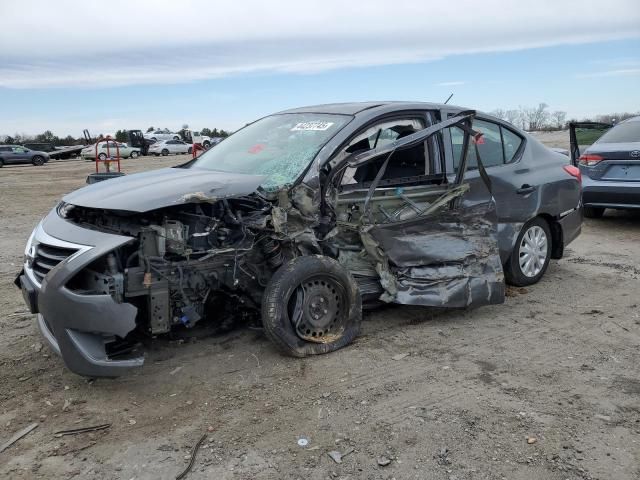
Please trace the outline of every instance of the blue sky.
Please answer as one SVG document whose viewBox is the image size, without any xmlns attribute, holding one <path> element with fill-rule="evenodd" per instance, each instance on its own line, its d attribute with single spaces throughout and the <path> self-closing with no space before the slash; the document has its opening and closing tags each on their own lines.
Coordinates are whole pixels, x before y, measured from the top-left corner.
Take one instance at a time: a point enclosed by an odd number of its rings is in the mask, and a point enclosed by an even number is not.
<svg viewBox="0 0 640 480">
<path fill-rule="evenodd" d="M 432 37 L 421 38 L 420 22 L 403 29 L 399 49 L 387 46 L 399 33 L 398 28 L 379 34 L 366 30 L 354 33 L 336 30 L 307 36 L 303 31 L 284 31 L 272 25 L 261 38 L 255 31 L 208 33 L 185 39 L 180 33 L 154 38 L 159 47 L 102 44 L 100 38 L 88 37 L 86 50 L 69 41 L 64 32 L 52 40 L 50 54 L 41 52 L 48 47 L 19 43 L 14 37 L 0 38 L 0 125 L 0 135 L 18 133 L 34 134 L 50 128 L 55 134 L 80 136 L 84 127 L 95 133 L 111 133 L 120 128 L 179 127 L 185 122 L 194 128 L 215 127 L 233 130 L 260 116 L 289 107 L 328 102 L 371 100 L 397 100 L 444 101 L 450 93 L 455 93 L 451 103 L 487 111 L 548 103 L 551 110 L 565 110 L 572 118 L 619 111 L 640 111 L 640 21 L 640 3 L 613 0 L 631 19 L 629 25 L 615 18 L 608 24 L 606 15 L 589 12 L 585 2 L 578 2 L 586 12 L 583 21 L 586 32 L 592 31 L 588 23 L 604 22 L 599 34 L 577 36 L 550 25 L 547 39 L 543 28 L 529 32 L 507 31 L 518 18 L 470 17 L 469 22 L 481 22 L 491 32 L 502 29 L 506 34 L 485 42 L 471 35 L 464 41 L 446 34 L 452 29 L 444 27 L 436 42 Z M 429 42 L 432 47 L 411 49 L 419 41 Z M 297 12 L 302 23 L 317 21 Z M 517 17 L 520 13 L 515 6 L 509 15 Z M 300 49 L 292 48 L 299 36 Z"/>
</svg>

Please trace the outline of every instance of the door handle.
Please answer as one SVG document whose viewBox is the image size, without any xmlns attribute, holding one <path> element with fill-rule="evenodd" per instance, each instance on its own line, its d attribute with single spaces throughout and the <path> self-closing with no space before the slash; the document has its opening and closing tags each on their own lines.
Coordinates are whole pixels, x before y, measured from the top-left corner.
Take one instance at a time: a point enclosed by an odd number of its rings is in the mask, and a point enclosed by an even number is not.
<svg viewBox="0 0 640 480">
<path fill-rule="evenodd" d="M 536 187 L 528 184 L 523 184 L 520 188 L 516 190 L 516 193 L 521 195 L 525 195 L 531 193 L 535 191 Z"/>
</svg>

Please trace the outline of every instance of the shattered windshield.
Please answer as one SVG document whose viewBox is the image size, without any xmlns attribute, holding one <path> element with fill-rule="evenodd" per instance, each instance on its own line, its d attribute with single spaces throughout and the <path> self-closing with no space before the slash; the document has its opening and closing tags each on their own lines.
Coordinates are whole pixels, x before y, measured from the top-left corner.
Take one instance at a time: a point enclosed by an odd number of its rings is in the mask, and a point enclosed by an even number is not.
<svg viewBox="0 0 640 480">
<path fill-rule="evenodd" d="M 267 177 L 261 186 L 266 190 L 273 190 L 293 183 L 314 158 L 325 143 L 350 121 L 352 117 L 345 115 L 301 113 L 273 115 L 266 117 L 247 126 L 204 153 L 192 165 L 193 167 L 232 173 L 262 175 Z"/>
</svg>

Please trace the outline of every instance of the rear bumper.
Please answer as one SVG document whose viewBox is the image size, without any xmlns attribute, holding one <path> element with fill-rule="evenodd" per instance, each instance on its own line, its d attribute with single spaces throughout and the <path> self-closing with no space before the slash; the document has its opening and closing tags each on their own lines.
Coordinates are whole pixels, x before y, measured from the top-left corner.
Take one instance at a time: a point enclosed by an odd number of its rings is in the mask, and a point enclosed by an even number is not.
<svg viewBox="0 0 640 480">
<path fill-rule="evenodd" d="M 640 208 L 640 182 L 624 181 L 599 181 L 590 179 L 587 175 L 583 175 L 582 190 L 582 194 L 583 204 L 588 207 L 599 207 L 619 209 L 627 209 Z"/>
<path fill-rule="evenodd" d="M 112 377 L 118 376 L 133 368 L 142 366 L 144 360 L 143 356 L 132 358 L 113 360 L 107 355 L 106 344 L 118 337 L 123 338 L 136 327 L 137 308 L 129 303 L 117 303 L 110 295 L 84 294 L 70 290 L 65 284 L 90 263 L 117 247 L 130 242 L 132 238 L 100 233 L 78 227 L 62 219 L 53 210 L 36 229 L 26 250 L 36 252 L 39 244 L 54 245 L 58 242 L 68 248 L 71 244 L 77 247 L 77 252 L 50 270 L 40 283 L 27 261 L 17 281 L 21 288 L 26 302 L 32 313 L 38 313 L 38 326 L 44 338 L 53 350 L 61 356 L 66 366 L 76 374 L 93 377 L 101 376 Z"/>
</svg>

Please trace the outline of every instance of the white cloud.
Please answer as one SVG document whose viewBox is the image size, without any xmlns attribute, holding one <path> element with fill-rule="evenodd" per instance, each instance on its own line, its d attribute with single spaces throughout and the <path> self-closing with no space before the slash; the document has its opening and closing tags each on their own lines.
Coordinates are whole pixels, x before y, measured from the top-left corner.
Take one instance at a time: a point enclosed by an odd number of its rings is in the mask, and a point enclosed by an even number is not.
<svg viewBox="0 0 640 480">
<path fill-rule="evenodd" d="M 592 78 L 607 77 L 630 76 L 636 76 L 640 75 L 640 68 L 629 68 L 627 69 L 618 69 L 586 73 L 576 75 L 576 78 Z"/>
<path fill-rule="evenodd" d="M 463 53 L 503 51 L 640 36 L 640 9 L 637 0 L 610 0 L 604 9 L 598 0 L 569 1 L 541 0 L 535 2 L 484 0 L 480 9 L 476 0 L 459 0 L 455 3 L 400 0 L 390 3 L 386 0 L 304 0 L 213 2 L 209 0 L 185 0 L 178 2 L 162 2 L 146 0 L 55 0 L 1 0 L 0 5 L 0 87 L 21 88 L 69 86 L 110 86 L 136 84 L 177 83 L 231 75 L 265 72 L 310 73 L 345 67 L 421 62 Z"/>
<path fill-rule="evenodd" d="M 464 85 L 468 82 L 462 81 L 446 81 L 448 82 L 444 82 L 436 83 L 435 86 L 447 87 L 450 86 L 459 86 Z"/>
</svg>

